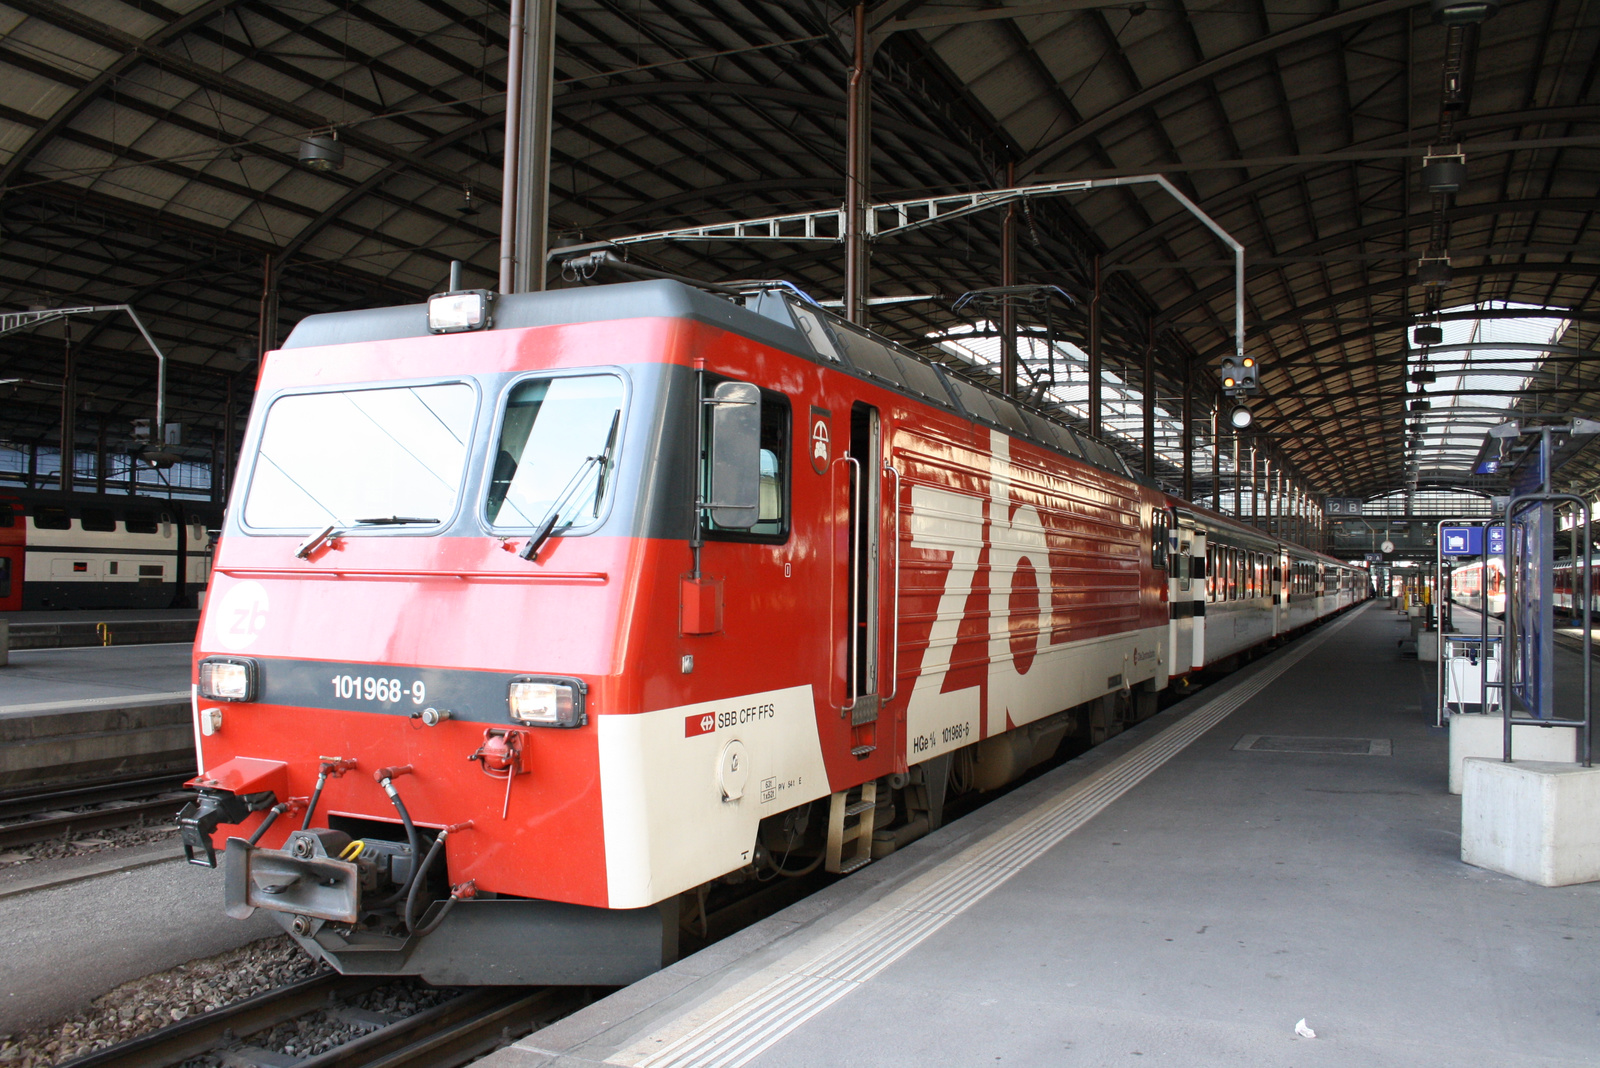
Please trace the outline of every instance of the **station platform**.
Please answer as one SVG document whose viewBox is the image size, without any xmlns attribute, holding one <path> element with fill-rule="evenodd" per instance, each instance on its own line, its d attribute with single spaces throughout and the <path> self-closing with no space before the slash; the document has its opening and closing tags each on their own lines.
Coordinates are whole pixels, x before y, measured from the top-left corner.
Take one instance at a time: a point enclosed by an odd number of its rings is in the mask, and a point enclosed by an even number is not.
<svg viewBox="0 0 1600 1068">
<path fill-rule="evenodd" d="M 0 612 L 0 619 L 7 623 L 9 648 L 13 650 L 44 648 L 186 642 L 194 641 L 200 614 L 197 609 L 116 609 L 112 610 L 60 610 Z"/>
<path fill-rule="evenodd" d="M 121 775 L 151 775 L 192 770 L 195 765 L 190 684 L 192 642 L 160 644 L 12 649 L 7 666 L 0 667 L 0 792 Z"/>
<path fill-rule="evenodd" d="M 1591 1065 L 1600 1060 L 1600 1022 L 1592 993 L 1600 984 L 1600 884 L 1544 889 L 1461 863 L 1459 799 L 1447 793 L 1447 734 L 1432 726 L 1431 664 L 1399 658 L 1406 618 L 1366 606 L 1329 623 L 1114 739 L 825 890 L 479 1062 L 489 1068 L 1152 1064 L 1238 1066 Z M 1316 1038 L 1296 1034 L 1302 1018 Z"/>
</svg>

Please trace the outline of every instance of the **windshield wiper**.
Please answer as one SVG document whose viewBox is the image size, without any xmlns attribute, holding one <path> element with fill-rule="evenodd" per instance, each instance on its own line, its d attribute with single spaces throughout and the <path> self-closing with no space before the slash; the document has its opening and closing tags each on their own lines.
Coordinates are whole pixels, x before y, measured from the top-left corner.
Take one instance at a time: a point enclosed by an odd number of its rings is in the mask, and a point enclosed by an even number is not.
<svg viewBox="0 0 1600 1068">
<path fill-rule="evenodd" d="M 606 459 L 603 453 L 585 458 L 574 473 L 559 496 L 555 499 L 536 525 L 533 533 L 517 553 L 520 558 L 533 560 L 542 546 L 554 532 L 560 519 L 560 512 L 582 483 L 587 475 L 595 466 L 604 464 Z M 573 526 L 573 521 L 568 521 L 562 528 Z"/>
<path fill-rule="evenodd" d="M 606 441 L 601 453 L 585 457 L 564 488 L 535 526 L 534 532 L 517 552 L 521 559 L 534 560 L 539 550 L 555 531 L 560 520 L 560 512 L 583 482 L 590 470 L 598 467 L 597 487 L 594 499 L 594 515 L 598 517 L 598 508 L 605 489 L 607 474 L 612 463 L 620 415 L 620 408 L 614 411 Z M 565 529 L 575 525 L 570 520 L 560 528 Z"/>
<path fill-rule="evenodd" d="M 440 520 L 435 518 L 402 516 L 393 515 L 385 517 L 359 518 L 353 521 L 359 525 L 398 525 L 421 524 L 437 524 Z"/>
<path fill-rule="evenodd" d="M 599 462 L 600 464 L 593 504 L 593 516 L 598 518 L 599 510 L 605 491 L 611 469 L 614 463 L 614 453 L 620 418 L 620 407 L 614 411 L 607 437 Z"/>
</svg>

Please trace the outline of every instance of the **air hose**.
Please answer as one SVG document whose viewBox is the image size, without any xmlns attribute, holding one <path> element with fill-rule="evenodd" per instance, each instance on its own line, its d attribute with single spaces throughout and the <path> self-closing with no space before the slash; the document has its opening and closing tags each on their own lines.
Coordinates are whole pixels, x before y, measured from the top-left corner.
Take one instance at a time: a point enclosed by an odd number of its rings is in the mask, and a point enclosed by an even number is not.
<svg viewBox="0 0 1600 1068">
<path fill-rule="evenodd" d="M 410 764 L 405 766 L 379 768 L 373 775 L 388 796 L 399 814 L 406 833 L 413 863 L 409 877 L 394 893 L 380 900 L 376 906 L 382 908 L 398 903 L 406 898 L 413 884 L 417 882 L 420 865 L 415 862 L 421 853 L 419 835 L 406 807 L 391 780 L 412 771 Z"/>
</svg>

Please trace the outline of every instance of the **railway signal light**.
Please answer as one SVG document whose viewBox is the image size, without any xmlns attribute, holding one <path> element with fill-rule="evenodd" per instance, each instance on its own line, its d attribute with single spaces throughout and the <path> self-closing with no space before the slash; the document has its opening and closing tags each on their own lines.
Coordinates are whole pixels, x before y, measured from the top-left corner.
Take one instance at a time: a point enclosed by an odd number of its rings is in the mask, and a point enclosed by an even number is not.
<svg viewBox="0 0 1600 1068">
<path fill-rule="evenodd" d="M 1236 357 L 1231 356 L 1222 358 L 1219 365 L 1219 379 L 1223 394 L 1229 397 L 1236 397 L 1256 394 L 1259 390 L 1257 365 L 1255 359 L 1249 356 Z"/>
</svg>

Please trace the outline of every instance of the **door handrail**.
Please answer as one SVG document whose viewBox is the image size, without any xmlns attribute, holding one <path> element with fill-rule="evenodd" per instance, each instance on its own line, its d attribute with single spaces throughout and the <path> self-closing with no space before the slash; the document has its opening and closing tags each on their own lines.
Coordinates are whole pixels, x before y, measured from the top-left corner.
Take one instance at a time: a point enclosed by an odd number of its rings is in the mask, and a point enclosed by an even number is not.
<svg viewBox="0 0 1600 1068">
<path fill-rule="evenodd" d="M 857 586 L 856 565 L 860 557 L 860 540 L 861 523 L 857 521 L 861 514 L 860 496 L 862 488 L 861 464 L 856 457 L 846 454 L 838 458 L 855 467 L 855 475 L 851 491 L 851 551 L 847 568 L 847 579 L 849 586 L 849 607 L 847 673 L 845 692 L 846 700 L 841 709 L 841 714 L 850 709 L 856 700 L 856 682 L 858 662 L 857 641 Z"/>
<path fill-rule="evenodd" d="M 885 462 L 883 468 L 894 476 L 894 492 L 891 513 L 894 519 L 893 541 L 895 550 L 894 555 L 892 611 L 893 624 L 890 630 L 891 646 L 891 692 L 884 700 L 885 705 L 895 698 L 898 688 L 898 636 L 900 585 L 900 563 L 899 506 L 900 502 L 901 480 L 898 469 L 891 463 Z"/>
</svg>

